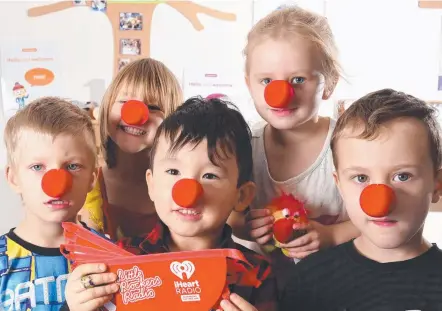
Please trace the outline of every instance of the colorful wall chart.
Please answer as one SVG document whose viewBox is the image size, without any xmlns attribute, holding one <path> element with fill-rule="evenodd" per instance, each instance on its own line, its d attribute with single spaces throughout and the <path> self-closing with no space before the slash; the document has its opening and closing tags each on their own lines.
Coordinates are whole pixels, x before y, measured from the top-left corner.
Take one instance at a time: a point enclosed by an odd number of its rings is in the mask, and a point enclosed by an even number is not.
<svg viewBox="0 0 442 311">
<path fill-rule="evenodd" d="M 13 115 L 20 109 L 24 108 L 31 101 L 42 96 L 61 96 L 62 94 L 60 77 L 59 62 L 60 61 L 56 44 L 44 43 L 17 42 L 13 44 L 6 45 L 1 48 L 1 61 L 2 75 L 1 80 L 3 109 L 5 120 L 9 119 Z"/>
<path fill-rule="evenodd" d="M 125 0 L 95 0 L 91 1 L 77 0 L 73 1 L 62 1 L 32 8 L 28 10 L 28 17 L 36 17 L 78 7 L 89 6 L 93 10 L 106 15 L 111 23 L 112 27 L 114 42 L 114 75 L 127 64 L 135 59 L 149 57 L 150 55 L 150 35 L 153 13 L 158 5 L 163 4 L 170 6 L 180 13 L 193 25 L 194 29 L 199 31 L 204 29 L 204 25 L 199 21 L 198 14 L 204 14 L 220 20 L 231 21 L 236 21 L 236 14 L 223 12 L 200 5 L 190 1 L 173 1 Z"/>
</svg>

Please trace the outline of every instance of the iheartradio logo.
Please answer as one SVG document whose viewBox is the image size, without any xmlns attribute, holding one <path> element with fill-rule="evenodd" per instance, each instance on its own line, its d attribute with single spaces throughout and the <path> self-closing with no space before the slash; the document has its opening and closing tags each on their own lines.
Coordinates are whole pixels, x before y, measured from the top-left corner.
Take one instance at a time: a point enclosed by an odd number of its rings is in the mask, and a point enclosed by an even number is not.
<svg viewBox="0 0 442 311">
<path fill-rule="evenodd" d="M 193 275 L 195 271 L 195 267 L 193 263 L 187 260 L 180 263 L 180 262 L 175 261 L 170 264 L 170 269 L 172 273 L 182 280 L 184 280 L 185 279 L 183 277 L 185 273 L 187 279 L 190 279 L 192 275 Z"/>
</svg>

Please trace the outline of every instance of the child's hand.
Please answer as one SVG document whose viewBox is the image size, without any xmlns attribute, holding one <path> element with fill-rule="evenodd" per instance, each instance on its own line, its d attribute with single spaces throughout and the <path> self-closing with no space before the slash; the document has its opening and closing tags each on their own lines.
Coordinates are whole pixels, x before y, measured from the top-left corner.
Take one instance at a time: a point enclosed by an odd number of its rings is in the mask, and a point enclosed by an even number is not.
<svg viewBox="0 0 442 311">
<path fill-rule="evenodd" d="M 92 311 L 97 309 L 112 299 L 112 295 L 118 291 L 118 285 L 114 283 L 118 277 L 113 273 L 105 273 L 107 267 L 103 264 L 84 264 L 77 267 L 71 274 L 68 279 L 66 287 L 66 300 L 69 307 L 70 311 Z"/>
<path fill-rule="evenodd" d="M 255 307 L 238 295 L 236 294 L 231 294 L 229 298 L 230 298 L 230 302 L 229 300 L 222 300 L 220 304 L 224 311 L 258 311 Z"/>
<path fill-rule="evenodd" d="M 330 229 L 326 226 L 319 223 L 315 221 L 310 220 L 309 224 L 303 225 L 295 224 L 293 228 L 296 230 L 307 230 L 306 234 L 286 244 L 280 244 L 280 247 L 286 249 L 289 253 L 289 257 L 298 259 L 302 259 L 313 253 L 318 251 L 319 249 L 327 247 L 331 245 L 331 234 Z"/>
<path fill-rule="evenodd" d="M 246 226 L 249 232 L 250 237 L 254 240 L 259 244 L 264 245 L 273 239 L 273 234 L 272 229 L 274 218 L 271 214 L 270 209 L 263 209 L 253 209 L 248 212 L 246 216 Z"/>
</svg>

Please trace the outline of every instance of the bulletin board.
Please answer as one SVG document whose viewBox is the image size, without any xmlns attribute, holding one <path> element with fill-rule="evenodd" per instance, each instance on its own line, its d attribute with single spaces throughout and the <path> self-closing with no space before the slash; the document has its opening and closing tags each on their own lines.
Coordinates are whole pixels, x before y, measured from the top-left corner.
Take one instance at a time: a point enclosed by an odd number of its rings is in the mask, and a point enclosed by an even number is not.
<svg viewBox="0 0 442 311">
<path fill-rule="evenodd" d="M 113 63 L 114 75 L 126 65 L 132 61 L 141 58 L 145 58 L 150 56 L 150 48 L 151 27 L 153 15 L 157 5 L 164 4 L 173 8 L 190 21 L 196 31 L 204 30 L 204 26 L 199 18 L 199 14 L 203 14 L 218 19 L 228 21 L 236 21 L 236 15 L 231 13 L 219 11 L 190 1 L 176 1 L 122 0 L 96 0 L 90 1 L 80 0 L 62 1 L 41 6 L 37 6 L 28 10 L 28 17 L 37 17 L 69 9 L 87 6 L 99 14 L 105 14 L 108 18 L 112 26 L 113 37 L 114 41 L 114 59 Z"/>
</svg>

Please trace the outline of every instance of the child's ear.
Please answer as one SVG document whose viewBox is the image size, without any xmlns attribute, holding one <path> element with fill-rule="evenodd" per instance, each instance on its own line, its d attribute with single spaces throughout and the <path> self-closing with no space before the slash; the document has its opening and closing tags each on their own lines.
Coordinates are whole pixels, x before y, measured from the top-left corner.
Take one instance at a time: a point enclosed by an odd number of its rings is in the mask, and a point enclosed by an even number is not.
<svg viewBox="0 0 442 311">
<path fill-rule="evenodd" d="M 250 91 L 250 79 L 248 75 L 244 75 L 246 76 L 244 77 L 246 85 L 249 91 Z"/>
<path fill-rule="evenodd" d="M 442 170 L 440 169 L 439 169 L 436 174 L 435 189 L 434 187 L 432 198 L 432 203 L 436 203 L 439 201 L 442 191 Z"/>
<path fill-rule="evenodd" d="M 339 192 L 341 193 L 340 184 L 339 177 L 336 171 L 333 171 L 333 175 L 334 181 L 337 187 Z"/>
<path fill-rule="evenodd" d="M 10 186 L 15 192 L 19 194 L 21 193 L 21 189 L 20 189 L 15 171 L 12 166 L 8 165 L 7 165 L 5 170 L 6 176 L 7 181 Z"/>
<path fill-rule="evenodd" d="M 97 181 L 98 173 L 98 168 L 95 168 L 93 171 L 93 172 L 91 176 L 90 185 L 88 191 L 89 192 L 93 190 Z"/>
<path fill-rule="evenodd" d="M 153 173 L 151 169 L 148 169 L 146 172 L 146 181 L 148 189 L 148 193 L 151 200 L 152 201 L 154 201 L 154 188 Z"/>
<path fill-rule="evenodd" d="M 339 79 L 337 79 L 333 81 L 328 81 L 325 78 L 324 87 L 322 98 L 323 100 L 327 100 L 330 98 L 334 91 L 336 87 L 338 80 Z"/>
<path fill-rule="evenodd" d="M 240 186 L 238 190 L 238 198 L 236 203 L 233 209 L 237 212 L 243 212 L 252 202 L 255 196 L 256 192 L 256 186 L 254 182 L 249 181 Z"/>
</svg>

